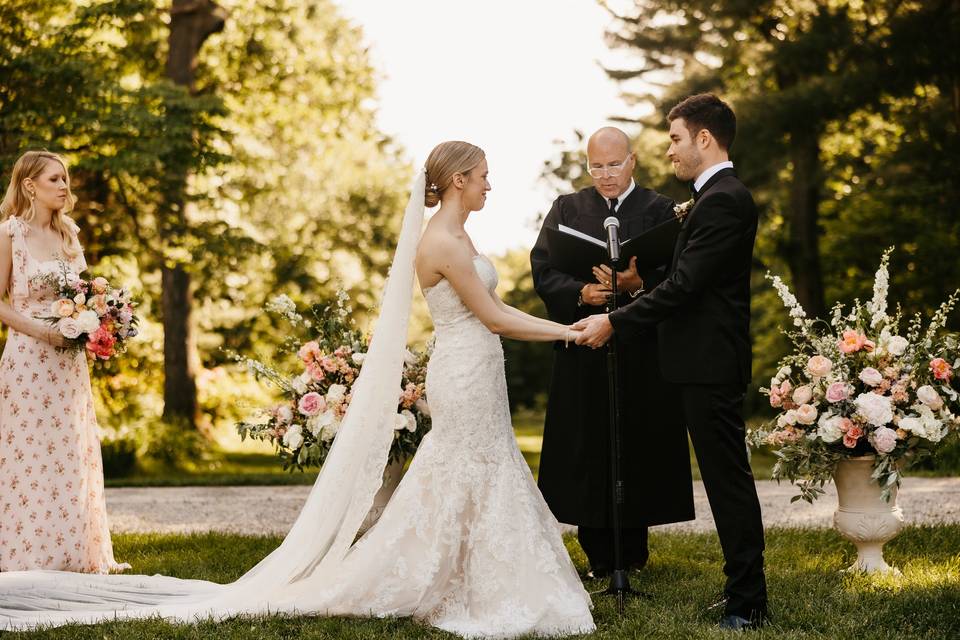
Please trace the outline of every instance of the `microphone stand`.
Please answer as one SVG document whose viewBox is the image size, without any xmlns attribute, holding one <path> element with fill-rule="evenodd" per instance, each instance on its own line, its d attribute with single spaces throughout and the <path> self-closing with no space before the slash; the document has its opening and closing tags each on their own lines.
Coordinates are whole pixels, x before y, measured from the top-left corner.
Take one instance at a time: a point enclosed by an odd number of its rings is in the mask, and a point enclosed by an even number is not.
<svg viewBox="0 0 960 640">
<path fill-rule="evenodd" d="M 625 599 L 629 596 L 641 596 L 645 595 L 632 589 L 629 580 L 628 571 L 624 566 L 622 542 L 622 511 L 624 503 L 624 489 L 621 470 L 621 455 L 619 387 L 619 370 L 617 354 L 617 338 L 614 332 L 607 344 L 608 401 L 609 405 L 611 491 L 614 559 L 610 583 L 604 594 L 617 596 L 618 612 L 622 615 L 624 611 Z M 608 314 L 618 308 L 618 285 L 617 281 L 619 260 L 611 259 L 611 295 L 606 307 Z"/>
</svg>

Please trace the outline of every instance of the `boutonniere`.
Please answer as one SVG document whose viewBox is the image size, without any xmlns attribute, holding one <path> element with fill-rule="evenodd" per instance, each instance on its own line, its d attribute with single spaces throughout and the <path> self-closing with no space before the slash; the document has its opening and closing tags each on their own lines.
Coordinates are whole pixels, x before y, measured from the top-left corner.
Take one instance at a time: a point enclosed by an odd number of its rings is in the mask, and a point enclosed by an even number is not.
<svg viewBox="0 0 960 640">
<path fill-rule="evenodd" d="M 694 201 L 691 197 L 688 201 L 674 205 L 673 210 L 675 217 L 682 223 L 694 205 Z"/>
</svg>

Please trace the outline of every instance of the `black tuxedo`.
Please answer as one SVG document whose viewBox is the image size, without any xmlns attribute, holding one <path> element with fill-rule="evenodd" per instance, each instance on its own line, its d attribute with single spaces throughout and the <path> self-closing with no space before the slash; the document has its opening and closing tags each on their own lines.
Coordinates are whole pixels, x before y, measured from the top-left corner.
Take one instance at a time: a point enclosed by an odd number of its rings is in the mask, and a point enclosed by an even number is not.
<svg viewBox="0 0 960 640">
<path fill-rule="evenodd" d="M 595 569 L 611 568 L 609 428 L 606 351 L 560 343 L 556 344 L 538 482 L 548 504 L 559 521 L 578 525 L 581 543 Z M 693 519 L 694 515 L 687 437 L 680 419 L 678 388 L 663 381 L 657 355 L 657 336 L 652 332 L 630 345 L 621 345 L 619 352 L 621 388 L 623 475 L 626 490 L 624 514 L 626 563 L 641 564 L 646 560 L 646 526 Z M 602 306 L 578 306 L 577 301 L 584 282 L 551 267 L 546 232 L 542 230 L 530 255 L 535 289 L 545 303 L 551 320 L 567 324 L 603 310 Z M 604 237 L 603 220 L 610 214 L 607 202 L 593 187 L 558 197 L 543 223 L 544 229 L 562 224 L 599 238 Z M 619 206 L 615 214 L 621 221 L 620 234 L 626 239 L 673 217 L 673 201 L 653 191 L 636 187 Z M 646 283 L 660 282 L 664 270 L 642 274 Z M 632 299 L 623 293 L 621 305 Z"/>
<path fill-rule="evenodd" d="M 679 384 L 685 421 L 690 433 L 725 555 L 727 612 L 746 616 L 766 608 L 766 589 L 763 568 L 763 529 L 754 480 L 747 460 L 742 404 L 751 369 L 749 330 L 750 314 L 750 272 L 758 215 L 751 195 L 732 169 L 723 169 L 710 178 L 700 191 L 679 235 L 669 274 L 655 289 L 608 316 L 619 339 L 628 342 L 639 339 L 657 325 L 661 365 L 665 379 Z"/>
</svg>

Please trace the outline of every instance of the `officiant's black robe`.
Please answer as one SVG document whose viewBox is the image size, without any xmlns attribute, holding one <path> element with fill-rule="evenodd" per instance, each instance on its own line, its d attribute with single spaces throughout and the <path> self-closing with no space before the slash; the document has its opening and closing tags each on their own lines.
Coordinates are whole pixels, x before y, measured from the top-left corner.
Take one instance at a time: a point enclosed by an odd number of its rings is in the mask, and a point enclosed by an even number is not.
<svg viewBox="0 0 960 640">
<path fill-rule="evenodd" d="M 557 342 L 547 409 L 538 484 L 553 513 L 561 522 L 588 527 L 610 527 L 610 450 L 606 350 Z M 625 490 L 624 527 L 639 527 L 694 519 L 694 512 L 688 446 L 676 389 L 661 377 L 656 333 L 651 331 L 629 345 L 619 347 L 621 395 L 622 468 Z M 604 307 L 577 305 L 579 293 L 585 283 L 550 267 L 546 234 L 543 228 L 531 255 L 534 284 L 552 320 L 565 324 L 604 311 Z M 605 238 L 602 223 L 609 214 L 606 201 L 593 187 L 557 198 L 542 227 L 565 225 L 598 238 Z M 628 239 L 673 217 L 673 202 L 653 191 L 636 187 L 617 210 L 621 238 Z M 640 273 L 649 292 L 663 279 L 664 269 Z M 621 306 L 632 300 L 625 294 L 621 294 Z"/>
</svg>

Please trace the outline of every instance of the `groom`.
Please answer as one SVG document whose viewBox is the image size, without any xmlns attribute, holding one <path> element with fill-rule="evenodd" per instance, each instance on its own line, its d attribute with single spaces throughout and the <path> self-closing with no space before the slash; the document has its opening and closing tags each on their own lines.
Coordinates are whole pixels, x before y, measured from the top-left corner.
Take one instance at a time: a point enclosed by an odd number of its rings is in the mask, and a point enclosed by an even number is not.
<svg viewBox="0 0 960 640">
<path fill-rule="evenodd" d="M 687 98 L 669 112 L 671 142 L 667 154 L 679 179 L 693 182 L 694 203 L 680 233 L 667 277 L 654 290 L 612 313 L 590 316 L 575 326 L 584 331 L 577 342 L 596 348 L 606 343 L 615 331 L 621 342 L 632 342 L 657 326 L 661 366 L 666 380 L 679 384 L 682 407 L 723 550 L 727 580 L 724 590 L 722 628 L 740 630 L 762 626 L 767 617 L 767 596 L 763 565 L 764 535 L 758 498 L 746 451 L 742 404 L 751 373 L 750 320 L 750 281 L 752 253 L 757 228 L 757 212 L 750 193 L 737 177 L 727 155 L 735 136 L 736 122 L 733 110 L 716 96 L 704 93 Z"/>
</svg>

